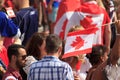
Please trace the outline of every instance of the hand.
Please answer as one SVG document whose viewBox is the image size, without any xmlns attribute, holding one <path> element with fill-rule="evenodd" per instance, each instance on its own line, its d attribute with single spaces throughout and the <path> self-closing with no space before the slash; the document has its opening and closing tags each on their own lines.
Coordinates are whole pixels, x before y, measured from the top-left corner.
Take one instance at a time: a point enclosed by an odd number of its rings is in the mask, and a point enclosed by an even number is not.
<svg viewBox="0 0 120 80">
<path fill-rule="evenodd" d="M 81 80 L 79 75 L 74 75 L 74 80 Z"/>
<path fill-rule="evenodd" d="M 2 50 L 4 40 L 1 38 L 0 39 L 0 53 Z"/>
<path fill-rule="evenodd" d="M 117 27 L 117 33 L 119 33 L 120 35 L 120 20 L 117 20 L 115 23 Z"/>
<path fill-rule="evenodd" d="M 19 38 L 15 38 L 17 39 L 14 39 L 14 44 L 20 44 L 21 46 L 22 43 L 20 39 Z"/>
<path fill-rule="evenodd" d="M 6 71 L 1 65 L 0 68 L 0 75 L 3 75 Z"/>
<path fill-rule="evenodd" d="M 81 80 L 79 75 L 79 71 L 73 70 L 74 80 Z"/>
</svg>

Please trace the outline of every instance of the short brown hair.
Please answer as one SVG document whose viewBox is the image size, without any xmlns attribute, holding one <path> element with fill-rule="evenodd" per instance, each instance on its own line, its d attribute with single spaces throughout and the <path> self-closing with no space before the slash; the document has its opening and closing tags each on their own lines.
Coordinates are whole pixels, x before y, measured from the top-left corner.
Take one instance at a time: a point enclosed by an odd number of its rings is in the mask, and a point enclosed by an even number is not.
<svg viewBox="0 0 120 80">
<path fill-rule="evenodd" d="M 51 53 L 56 53 L 58 50 L 61 45 L 62 47 L 62 41 L 59 37 L 59 36 L 55 34 L 51 34 L 47 37 L 46 42 L 46 51 L 48 54 Z"/>
</svg>

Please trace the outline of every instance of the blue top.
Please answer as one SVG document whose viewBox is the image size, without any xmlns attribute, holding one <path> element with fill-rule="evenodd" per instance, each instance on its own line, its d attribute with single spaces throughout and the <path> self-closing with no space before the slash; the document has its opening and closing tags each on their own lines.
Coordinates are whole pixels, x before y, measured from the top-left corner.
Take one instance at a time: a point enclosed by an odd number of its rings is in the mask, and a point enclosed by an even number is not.
<svg viewBox="0 0 120 80">
<path fill-rule="evenodd" d="M 17 27 L 9 17 L 8 19 L 8 17 L 4 12 L 0 11 L 0 35 L 6 37 L 12 37 L 16 35 L 18 31 L 18 25 Z"/>
<path fill-rule="evenodd" d="M 54 8 L 58 8 L 60 3 L 59 1 L 55 0 L 54 1 L 52 5 Z M 47 4 L 51 1 L 50 0 L 46 0 Z"/>
<path fill-rule="evenodd" d="M 66 62 L 61 61 L 57 58 L 52 56 L 47 56 L 43 58 L 41 58 L 43 59 L 39 61 L 32 64 L 30 70 L 29 74 L 28 75 L 28 80 L 74 80 L 73 73 L 71 67 L 70 68 L 69 64 L 65 63 Z"/>
<path fill-rule="evenodd" d="M 16 17 L 13 19 L 16 25 L 17 24 L 20 28 L 21 34 L 23 35 L 24 33 L 24 37 L 22 36 L 22 40 L 23 38 L 22 44 L 25 45 L 28 40 L 33 34 L 34 33 L 38 31 L 38 11 L 32 7 L 28 7 L 30 8 L 24 8 L 19 11 L 16 13 Z"/>
</svg>

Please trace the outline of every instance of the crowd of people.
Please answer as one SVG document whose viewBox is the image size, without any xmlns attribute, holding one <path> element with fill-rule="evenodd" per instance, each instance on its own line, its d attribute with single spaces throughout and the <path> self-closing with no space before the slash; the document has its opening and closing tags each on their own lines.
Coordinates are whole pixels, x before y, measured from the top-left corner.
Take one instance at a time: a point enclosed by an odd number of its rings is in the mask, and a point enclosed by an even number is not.
<svg viewBox="0 0 120 80">
<path fill-rule="evenodd" d="M 120 68 L 120 10 L 120 5 L 118 0 L 0 0 L 0 80 L 120 80 L 120 74 L 119 76 Z M 68 45 L 66 44 L 68 35 L 76 34 L 81 35 L 78 31 L 81 31 L 84 37 L 74 36 L 77 37 L 73 42 L 74 44 L 69 43 L 74 49 L 68 50 L 73 52 L 67 54 L 65 49 Z M 91 32 L 93 28 L 95 28 L 93 42 L 87 46 L 91 46 L 91 48 L 85 47 L 83 45 L 88 43 L 83 39 L 87 33 L 85 31 Z M 68 57 L 63 57 L 66 53 Z M 39 28 L 43 29 L 39 31 Z"/>
</svg>

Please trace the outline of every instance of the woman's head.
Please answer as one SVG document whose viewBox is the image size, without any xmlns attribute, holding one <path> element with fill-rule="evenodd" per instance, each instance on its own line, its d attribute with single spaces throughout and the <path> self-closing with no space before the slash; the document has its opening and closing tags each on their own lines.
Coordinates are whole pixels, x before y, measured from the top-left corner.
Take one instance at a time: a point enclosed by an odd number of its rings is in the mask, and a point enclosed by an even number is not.
<svg viewBox="0 0 120 80">
<path fill-rule="evenodd" d="M 105 46 L 101 45 L 96 45 L 98 46 L 94 46 L 92 49 L 92 53 L 89 54 L 89 60 L 92 65 L 95 65 L 100 64 L 100 63 L 105 61 L 106 59 L 107 61 L 108 56 L 107 55 L 107 51 L 106 53 L 107 49 Z"/>
<path fill-rule="evenodd" d="M 69 31 L 70 32 L 72 32 L 80 30 L 84 30 L 84 27 L 79 25 L 76 25 L 72 27 Z"/>
<path fill-rule="evenodd" d="M 26 46 L 27 54 L 30 55 L 34 56 L 37 60 L 38 59 L 42 58 L 43 55 L 46 55 L 44 54 L 45 52 L 44 47 L 45 49 L 45 43 L 46 35 L 44 33 L 40 33 L 36 32 L 38 33 L 34 33 L 30 39 Z"/>
</svg>

